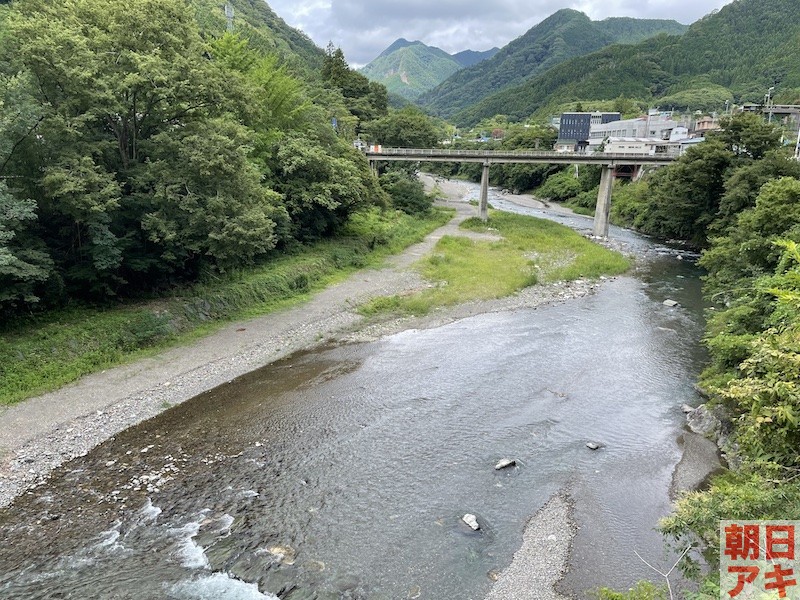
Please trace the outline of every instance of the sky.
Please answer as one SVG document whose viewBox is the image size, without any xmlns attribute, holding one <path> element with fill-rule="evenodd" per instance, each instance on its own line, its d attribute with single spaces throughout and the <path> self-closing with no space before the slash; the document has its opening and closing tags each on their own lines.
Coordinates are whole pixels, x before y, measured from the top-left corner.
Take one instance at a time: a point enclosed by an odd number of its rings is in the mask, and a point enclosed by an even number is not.
<svg viewBox="0 0 800 600">
<path fill-rule="evenodd" d="M 452 53 L 468 49 L 483 51 L 495 46 L 502 47 L 561 8 L 572 8 L 583 12 L 596 21 L 611 16 L 672 19 L 689 24 L 732 0 L 575 0 L 266 0 L 270 7 L 290 25 L 303 31 L 319 46 L 324 48 L 330 40 L 336 47 L 341 47 L 350 66 L 356 68 L 370 62 L 395 40 L 402 37 L 411 41 L 418 40 Z"/>
</svg>

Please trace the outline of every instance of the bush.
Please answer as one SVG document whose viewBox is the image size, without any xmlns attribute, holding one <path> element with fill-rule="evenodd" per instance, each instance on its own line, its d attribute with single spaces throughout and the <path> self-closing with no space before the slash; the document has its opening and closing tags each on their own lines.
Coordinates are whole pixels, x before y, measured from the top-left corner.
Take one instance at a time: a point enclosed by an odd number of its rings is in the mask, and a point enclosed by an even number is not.
<svg viewBox="0 0 800 600">
<path fill-rule="evenodd" d="M 564 201 L 574 197 L 581 193 L 583 190 L 581 181 L 568 169 L 555 174 L 549 177 L 537 190 L 536 194 L 541 197 L 556 201 Z"/>
<path fill-rule="evenodd" d="M 397 209 L 411 215 L 423 214 L 429 211 L 433 204 L 433 199 L 425 194 L 423 184 L 417 179 L 402 171 L 390 171 L 381 176 L 380 183 L 383 189 L 391 196 L 393 204 Z"/>
</svg>

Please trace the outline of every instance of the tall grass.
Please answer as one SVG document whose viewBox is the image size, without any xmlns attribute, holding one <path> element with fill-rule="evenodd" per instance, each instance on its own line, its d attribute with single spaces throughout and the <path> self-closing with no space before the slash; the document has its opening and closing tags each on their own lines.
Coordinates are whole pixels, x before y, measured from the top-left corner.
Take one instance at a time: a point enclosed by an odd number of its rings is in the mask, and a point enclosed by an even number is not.
<svg viewBox="0 0 800 600">
<path fill-rule="evenodd" d="M 460 226 L 465 229 L 502 235 L 502 241 L 477 241 L 469 238 L 445 236 L 437 244 L 432 255 L 420 261 L 416 267 L 432 286 L 413 295 L 400 295 L 376 298 L 358 308 L 362 314 L 369 316 L 387 313 L 413 315 L 423 315 L 438 307 L 448 306 L 467 301 L 500 298 L 540 282 L 594 278 L 607 274 L 618 274 L 630 268 L 630 261 L 622 255 L 591 242 L 572 230 L 556 223 L 531 217 L 493 210 L 487 224 L 476 218 L 467 220 Z"/>
<path fill-rule="evenodd" d="M 451 218 L 452 211 L 437 209 L 425 216 L 411 217 L 402 213 L 382 213 L 374 208 L 353 215 L 339 237 L 304 247 L 294 255 L 282 256 L 263 265 L 176 290 L 171 296 L 144 303 L 132 303 L 109 308 L 80 307 L 52 312 L 4 326 L 0 339 L 0 404 L 10 404 L 71 382 L 86 374 L 110 367 L 204 335 L 230 320 L 264 314 L 302 302 L 313 293 L 363 267 L 378 265 L 388 256 L 422 239 L 425 235 Z"/>
</svg>

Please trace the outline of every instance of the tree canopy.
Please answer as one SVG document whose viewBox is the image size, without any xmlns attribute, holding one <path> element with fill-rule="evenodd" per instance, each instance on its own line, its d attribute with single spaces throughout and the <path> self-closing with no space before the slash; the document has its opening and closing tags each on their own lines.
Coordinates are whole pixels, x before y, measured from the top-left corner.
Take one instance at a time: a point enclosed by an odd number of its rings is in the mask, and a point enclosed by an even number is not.
<svg viewBox="0 0 800 600">
<path fill-rule="evenodd" d="M 206 14 L 182 0 L 75 0 L 66 4 L 41 0 L 19 0 L 4 8 L 0 25 L 0 286 L 0 306 L 23 308 L 40 299 L 50 303 L 146 293 L 211 272 L 233 269 L 268 258 L 276 249 L 334 233 L 352 211 L 369 203 L 385 204 L 386 196 L 361 155 L 351 146 L 357 124 L 386 114 L 386 90 L 349 69 L 341 56 L 326 56 L 314 81 L 300 80 L 285 59 L 262 51 L 258 36 L 203 35 L 197 20 Z M 338 114 L 342 127 L 335 131 L 330 119 Z"/>
</svg>

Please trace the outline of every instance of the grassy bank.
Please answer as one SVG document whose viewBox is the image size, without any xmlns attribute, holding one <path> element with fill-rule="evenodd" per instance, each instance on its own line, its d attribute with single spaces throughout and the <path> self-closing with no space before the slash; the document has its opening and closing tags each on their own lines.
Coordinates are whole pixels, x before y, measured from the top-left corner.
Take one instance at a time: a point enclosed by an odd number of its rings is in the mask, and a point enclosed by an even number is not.
<svg viewBox="0 0 800 600">
<path fill-rule="evenodd" d="M 9 404 L 57 388 L 86 374 L 111 367 L 206 334 L 228 321 L 264 314 L 302 302 L 311 294 L 363 267 L 379 265 L 385 258 L 422 239 L 425 235 L 450 219 L 453 211 L 437 209 L 425 217 L 411 217 L 402 213 L 381 213 L 375 210 L 355 214 L 339 237 L 306 247 L 294 254 L 279 257 L 262 266 L 175 291 L 171 296 L 142 304 L 124 305 L 109 309 L 77 308 L 49 313 L 6 326 L 0 338 L 0 404 Z"/>
<path fill-rule="evenodd" d="M 630 265 L 629 260 L 618 253 L 602 247 L 589 241 L 569 228 L 550 221 L 498 211 L 492 211 L 490 221 L 485 224 L 477 218 L 464 221 L 461 228 L 503 236 L 501 241 L 483 241 L 462 237 L 446 236 L 439 241 L 432 255 L 419 262 L 417 267 L 422 275 L 433 284 L 430 288 L 412 295 L 399 295 L 376 298 L 359 308 L 361 313 L 368 316 L 387 314 L 423 315 L 438 307 L 453 305 L 464 301 L 492 299 L 507 296 L 531 285 L 561 280 L 574 280 L 582 277 L 593 278 L 605 274 L 617 274 L 625 271 Z"/>
</svg>

